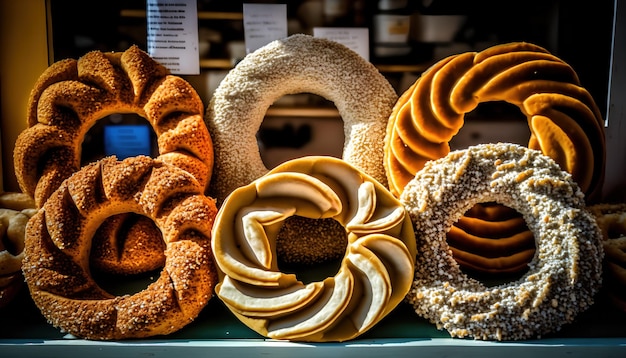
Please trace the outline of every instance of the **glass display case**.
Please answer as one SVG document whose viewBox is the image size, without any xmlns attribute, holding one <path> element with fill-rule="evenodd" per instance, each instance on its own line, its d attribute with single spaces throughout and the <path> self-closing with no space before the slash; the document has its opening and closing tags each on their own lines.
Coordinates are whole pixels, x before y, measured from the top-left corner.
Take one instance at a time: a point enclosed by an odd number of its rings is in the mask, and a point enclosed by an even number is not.
<svg viewBox="0 0 626 358">
<path fill-rule="evenodd" d="M 371 41 L 371 61 L 400 94 L 436 61 L 454 53 L 481 50 L 496 43 L 526 41 L 541 45 L 573 66 L 607 120 L 607 162 L 605 199 L 626 200 L 622 179 L 626 174 L 626 135 L 624 99 L 626 95 L 626 80 L 622 66 L 626 59 L 626 2 L 618 0 L 600 0 L 592 3 L 557 0 L 499 1 L 427 0 L 408 3 L 396 13 L 410 17 L 410 28 L 399 52 L 379 51 L 393 46 L 376 46 L 377 17 L 389 13 L 376 1 L 352 0 L 300 0 L 288 2 L 289 33 L 310 32 L 314 26 L 368 27 Z M 512 342 L 489 342 L 453 338 L 418 316 L 404 303 L 370 331 L 356 340 L 339 343 L 298 343 L 277 341 L 261 337 L 240 323 L 215 296 L 196 320 L 175 334 L 149 339 L 107 342 L 76 339 L 48 325 L 24 290 L 11 306 L 0 309 L 0 354 L 4 357 L 65 357 L 68 353 L 101 357 L 114 355 L 168 357 L 176 355 L 223 357 L 235 356 L 316 357 L 324 355 L 342 357 L 440 357 L 447 356 L 482 357 L 590 357 L 623 357 L 626 353 L 626 314 L 612 307 L 603 296 L 594 306 L 560 331 L 535 340 Z M 18 48 L 27 41 L 29 50 L 14 51 L 16 58 L 4 61 L 2 71 L 2 174 L 4 191 L 18 190 L 12 171 L 12 147 L 19 132 L 26 125 L 18 111 L 26 108 L 27 92 L 41 72 L 51 63 L 68 57 L 77 58 L 91 50 L 122 51 L 134 44 L 146 50 L 145 0 L 84 1 L 80 0 L 30 0 L 22 4 L 2 5 L 3 36 L 10 37 L 9 49 Z M 258 138 L 268 150 L 261 154 L 269 168 L 289 158 L 309 154 L 340 155 L 343 143 L 342 121 L 333 103 L 315 95 L 301 94 L 282 98 L 268 110 Z M 198 14 L 201 74 L 183 77 L 190 82 L 207 106 L 215 88 L 236 63 L 235 49 L 243 42 L 242 1 L 198 0 Z M 524 117 L 499 102 L 467 114 L 467 126 L 451 145 L 458 148 L 485 141 L 526 142 L 529 135 Z M 130 114 L 104 119 L 86 137 L 83 147 L 83 160 L 88 162 L 105 155 L 105 134 L 110 123 L 142 124 L 142 119 Z M 30 56 L 37 57 L 25 65 L 22 81 L 7 74 L 7 68 Z M 154 133 L 144 133 L 142 143 L 153 149 Z M 129 285 L 144 285 L 151 277 L 142 277 Z M 9 81 L 28 82 L 12 87 L 6 87 Z M 7 88 L 18 89 L 18 94 L 9 94 Z M 494 123 L 494 112 L 502 122 Z M 259 3 L 281 3 L 269 1 L 253 1 Z M 22 17 L 24 10 L 32 13 Z"/>
</svg>

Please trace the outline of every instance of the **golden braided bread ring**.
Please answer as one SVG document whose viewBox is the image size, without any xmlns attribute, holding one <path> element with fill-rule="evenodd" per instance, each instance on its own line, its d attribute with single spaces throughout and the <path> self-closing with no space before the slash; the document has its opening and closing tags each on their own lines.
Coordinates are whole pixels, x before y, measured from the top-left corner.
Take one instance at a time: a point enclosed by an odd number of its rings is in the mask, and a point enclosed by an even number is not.
<svg viewBox="0 0 626 358">
<path fill-rule="evenodd" d="M 213 158 L 211 139 L 203 119 L 204 106 L 199 96 L 190 84 L 178 76 L 170 75 L 165 68 L 135 45 L 123 52 L 107 53 L 95 51 L 86 54 L 77 60 L 69 59 L 59 61 L 50 66 L 38 79 L 30 95 L 28 107 L 28 128 L 18 136 L 14 151 L 14 163 L 17 180 L 22 191 L 34 197 L 38 207 L 42 206 L 55 189 L 69 176 L 81 168 L 81 147 L 84 136 L 98 120 L 115 113 L 134 113 L 146 119 L 155 131 L 158 142 L 159 159 L 189 171 L 206 189 L 212 172 Z M 108 252 L 102 252 L 94 256 L 103 259 Z M 114 262 L 115 258 L 108 258 L 105 262 Z M 112 267 L 112 271 L 119 271 L 120 267 Z M 153 266 L 141 270 L 152 270 Z"/>
<path fill-rule="evenodd" d="M 492 47 L 478 53 L 470 52 L 451 56 L 440 61 L 425 72 L 399 99 L 390 118 L 385 143 L 385 167 L 391 192 L 398 196 L 402 193 L 404 187 L 423 166 L 425 162 L 445 156 L 450 150 L 448 142 L 458 133 L 464 122 L 464 115 L 477 107 L 479 103 L 491 101 L 505 101 L 517 106 L 528 119 L 531 136 L 528 147 L 539 150 L 551 157 L 566 171 L 570 173 L 590 200 L 601 194 L 605 162 L 605 141 L 602 117 L 591 95 L 582 87 L 574 70 L 566 63 L 539 46 L 527 43 L 511 43 Z"/>
<path fill-rule="evenodd" d="M 512 144 L 485 144 L 450 153 L 445 157 L 428 163 L 405 188 L 401 198 L 414 223 L 418 252 L 415 269 L 415 281 L 406 300 L 415 307 L 416 313 L 449 332 L 452 337 L 469 337 L 486 340 L 518 340 L 538 337 L 559 330 L 562 325 L 572 322 L 578 314 L 591 306 L 602 281 L 602 236 L 593 216 L 585 209 L 584 195 L 570 175 L 564 171 L 550 158 L 535 150 Z M 537 252 L 530 264 L 529 271 L 520 279 L 489 288 L 464 274 L 454 259 L 447 243 L 446 234 L 454 222 L 476 203 L 493 201 L 514 209 L 522 214 L 536 241 Z"/>
<path fill-rule="evenodd" d="M 603 286 L 605 292 L 614 306 L 624 312 L 626 312 L 626 203 L 603 203 L 590 206 L 589 209 L 596 219 L 604 238 L 603 245 L 605 255 L 604 259 Z"/>
<path fill-rule="evenodd" d="M 225 201 L 219 210 L 213 232 L 213 249 L 219 269 L 220 282 L 216 287 L 217 295 L 241 321 L 262 335 L 270 338 L 300 341 L 342 341 L 355 338 L 373 326 L 403 300 L 411 284 L 415 257 L 415 241 L 411 223 L 402 206 L 380 183 L 342 160 L 329 157 L 304 157 L 286 162 L 246 186 L 236 189 Z M 334 277 L 304 285 L 294 274 L 282 273 L 277 263 L 276 236 L 284 220 L 295 215 L 310 218 L 332 218 L 344 226 L 348 237 L 348 245 L 339 270 Z"/>
<path fill-rule="evenodd" d="M 312 93 L 334 102 L 343 120 L 345 138 L 342 159 L 386 185 L 386 177 L 383 165 L 383 145 L 387 121 L 397 100 L 397 94 L 391 85 L 373 65 L 345 46 L 331 40 L 298 34 L 271 43 L 246 56 L 226 77 L 216 90 L 207 109 L 207 124 L 214 140 L 215 158 L 215 173 L 211 185 L 212 194 L 220 203 L 234 189 L 246 185 L 268 172 L 261 158 L 256 136 L 269 106 L 284 95 L 302 93 Z"/>
<path fill-rule="evenodd" d="M 492 47 L 478 53 L 471 52 L 452 56 L 440 61 L 424 73 L 398 100 L 389 121 L 385 145 L 385 167 L 391 192 L 399 196 L 407 182 L 421 169 L 426 161 L 443 157 L 450 151 L 449 142 L 464 124 L 464 115 L 473 110 L 481 103 L 491 101 L 505 101 L 517 106 L 527 118 L 531 134 L 528 147 L 539 150 L 551 157 L 565 170 L 571 173 L 589 200 L 595 200 L 600 196 L 604 173 L 605 153 L 603 122 L 599 110 L 589 93 L 580 85 L 576 74 L 570 66 L 544 49 L 529 43 L 511 43 Z M 455 250 L 455 257 L 464 268 L 478 273 L 497 274 L 519 272 L 525 270 L 533 251 L 532 235 L 524 225 L 517 225 L 519 219 L 513 217 L 495 221 L 478 214 L 471 219 L 454 225 L 449 235 L 451 248 Z M 487 236 L 481 231 L 488 225 L 493 229 Z M 508 209 L 497 206 L 491 210 L 501 210 L 506 213 Z"/>
<path fill-rule="evenodd" d="M 204 195 L 203 186 L 188 173 L 175 166 L 144 156 L 138 156 L 119 161 L 111 157 L 89 164 L 62 183 L 27 226 L 23 272 L 34 302 L 51 324 L 78 337 L 103 340 L 146 337 L 171 333 L 190 323 L 211 298 L 217 278 L 210 246 L 211 230 L 217 210 L 214 201 Z M 107 217 L 132 211 L 154 221 L 163 234 L 158 237 L 166 243 L 165 255 L 166 263 L 159 277 L 139 293 L 115 296 L 103 290 L 93 278 L 90 271 L 89 254 L 93 234 Z"/>
</svg>

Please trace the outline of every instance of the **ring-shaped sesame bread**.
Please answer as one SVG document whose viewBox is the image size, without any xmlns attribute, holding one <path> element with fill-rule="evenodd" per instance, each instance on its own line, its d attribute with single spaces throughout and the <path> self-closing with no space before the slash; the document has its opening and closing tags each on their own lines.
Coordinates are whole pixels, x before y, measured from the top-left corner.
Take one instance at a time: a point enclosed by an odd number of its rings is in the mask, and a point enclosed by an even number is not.
<svg viewBox="0 0 626 358">
<path fill-rule="evenodd" d="M 603 247 L 605 255 L 604 259 L 603 282 L 603 290 L 612 305 L 621 311 L 626 312 L 626 203 L 600 203 L 589 207 L 589 211 L 593 214 L 603 235 Z"/>
<path fill-rule="evenodd" d="M 35 84 L 28 100 L 27 127 L 17 138 L 14 151 L 15 172 L 19 185 L 23 192 L 33 196 L 38 207 L 60 186 L 61 182 L 80 169 L 81 161 L 81 147 L 85 134 L 99 120 L 111 114 L 122 113 L 134 113 L 146 119 L 157 136 L 159 159 L 178 166 L 192 173 L 202 185 L 208 185 L 213 167 L 213 155 L 211 139 L 203 119 L 204 107 L 200 98 L 192 86 L 180 77 L 169 74 L 168 70 L 135 45 L 123 52 L 109 52 L 92 51 L 77 59 L 67 59 L 56 62 L 44 71 Z"/>
<path fill-rule="evenodd" d="M 605 162 L 605 144 L 604 123 L 600 112 L 590 93 L 582 86 L 576 73 L 569 65 L 543 48 L 530 43 L 517 42 L 493 46 L 480 52 L 469 52 L 450 56 L 441 60 L 424 72 L 412 86 L 401 95 L 389 120 L 385 142 L 385 165 L 390 191 L 399 197 L 404 187 L 424 165 L 427 161 L 443 157 L 450 151 L 449 142 L 463 126 L 465 115 L 473 110 L 481 103 L 492 101 L 504 101 L 514 105 L 526 116 L 531 134 L 527 147 L 539 150 L 552 158 L 566 171 L 572 174 L 575 180 L 590 201 L 599 199 L 603 183 Z"/>
<path fill-rule="evenodd" d="M 52 325 L 80 338 L 103 340 L 147 337 L 172 333 L 193 321 L 212 296 L 217 276 L 210 245 L 212 227 L 217 210 L 214 201 L 204 195 L 203 186 L 187 172 L 175 166 L 144 156 L 136 156 L 118 162 L 114 156 L 89 164 L 64 181 L 29 222 L 26 233 L 23 272 L 33 300 L 43 315 Z M 107 217 L 132 211 L 154 221 L 163 234 L 158 237 L 166 243 L 164 267 L 156 280 L 137 293 L 115 296 L 101 288 L 91 274 L 89 253 L 93 234 Z"/>
<path fill-rule="evenodd" d="M 344 341 L 357 337 L 377 323 L 403 300 L 412 282 L 415 256 L 415 240 L 410 220 L 403 207 L 379 182 L 339 158 L 310 156 L 287 161 L 248 185 L 238 188 L 229 195 L 219 210 L 213 231 L 213 245 L 220 281 L 216 288 L 217 295 L 242 322 L 257 332 L 269 338 L 299 341 Z M 348 242 L 339 269 L 334 276 L 304 284 L 295 274 L 283 272 L 278 268 L 276 237 L 284 220 L 295 215 L 315 219 L 334 218 L 347 230 Z M 315 265 L 307 270 L 316 270 Z"/>
<path fill-rule="evenodd" d="M 56 62 L 44 71 L 35 84 L 28 100 L 27 127 L 17 138 L 14 150 L 14 167 L 17 180 L 22 191 L 34 197 L 37 207 L 41 207 L 52 193 L 73 173 L 80 169 L 83 140 L 88 131 L 98 120 L 115 113 L 134 113 L 146 119 L 156 134 L 158 146 L 158 158 L 188 171 L 207 189 L 213 166 L 213 150 L 210 136 L 204 122 L 204 105 L 192 86 L 182 78 L 169 74 L 168 70 L 135 45 L 123 52 L 109 52 L 92 51 L 77 59 L 67 59 Z M 162 248 L 159 243 L 145 244 L 142 250 L 135 250 L 123 234 L 123 227 L 133 225 L 133 220 L 116 220 L 106 224 L 108 231 L 98 235 L 103 244 L 95 246 L 94 259 L 103 259 L 99 267 L 104 270 L 131 274 L 153 270 L 163 263 Z M 144 222 L 136 224 L 146 228 L 150 224 Z M 106 236 L 112 233 L 120 236 Z"/>
<path fill-rule="evenodd" d="M 572 322 L 578 314 L 590 307 L 602 281 L 602 237 L 594 218 L 586 209 L 583 194 L 568 172 L 564 171 L 550 158 L 535 150 L 512 144 L 484 144 L 449 153 L 446 157 L 428 163 L 405 188 L 401 198 L 414 223 L 418 253 L 415 269 L 415 280 L 406 300 L 415 307 L 416 313 L 457 337 L 469 337 L 486 340 L 517 340 L 540 337 L 560 329 L 562 325 Z M 473 205 L 483 201 L 493 201 L 515 209 L 522 214 L 536 241 L 537 251 L 526 274 L 517 280 L 491 287 L 469 277 L 461 271 L 448 246 L 446 234 L 454 222 Z"/>
<path fill-rule="evenodd" d="M 284 95 L 302 93 L 312 93 L 334 102 L 344 123 L 344 143 L 342 159 L 363 171 L 385 185 L 387 180 L 383 164 L 383 146 L 387 122 L 398 96 L 391 85 L 374 66 L 348 47 L 331 40 L 298 34 L 280 40 L 276 40 L 248 55 L 231 70 L 217 88 L 207 109 L 206 121 L 213 140 L 215 155 L 215 168 L 210 190 L 219 203 L 234 189 L 248 184 L 269 171 L 262 160 L 256 136 L 269 106 Z"/>
</svg>

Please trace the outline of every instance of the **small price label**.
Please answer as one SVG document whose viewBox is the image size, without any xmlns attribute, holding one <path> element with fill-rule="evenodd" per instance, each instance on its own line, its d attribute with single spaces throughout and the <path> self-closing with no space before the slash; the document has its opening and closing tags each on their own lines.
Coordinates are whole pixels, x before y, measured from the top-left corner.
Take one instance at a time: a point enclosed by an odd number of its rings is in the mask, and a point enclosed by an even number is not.
<svg viewBox="0 0 626 358">
<path fill-rule="evenodd" d="M 246 52 L 249 54 L 275 40 L 287 37 L 287 4 L 243 4 L 244 28 Z"/>
<path fill-rule="evenodd" d="M 171 73 L 182 75 L 195 75 L 200 73 L 198 42 L 198 31 L 197 8 L 196 0 L 147 0 L 147 40 L 148 52 L 153 59 L 169 69 Z"/>
</svg>

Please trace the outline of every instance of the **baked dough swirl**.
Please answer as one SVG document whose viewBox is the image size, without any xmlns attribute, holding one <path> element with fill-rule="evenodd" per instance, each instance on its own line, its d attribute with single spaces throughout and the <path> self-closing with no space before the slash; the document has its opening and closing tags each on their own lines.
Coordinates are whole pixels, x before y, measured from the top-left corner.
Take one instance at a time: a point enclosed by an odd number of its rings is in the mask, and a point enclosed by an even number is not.
<svg viewBox="0 0 626 358">
<path fill-rule="evenodd" d="M 342 159 L 366 173 L 385 185 L 387 180 L 383 163 L 383 145 L 387 122 L 398 97 L 392 86 L 373 65 L 345 46 L 334 41 L 298 34 L 271 43 L 246 56 L 224 79 L 217 88 L 207 109 L 206 120 L 213 139 L 215 154 L 215 174 L 211 183 L 211 194 L 220 202 L 236 188 L 246 185 L 269 171 L 262 161 L 256 136 L 269 106 L 284 95 L 302 93 L 312 93 L 334 102 L 344 122 L 344 143 Z"/>
<path fill-rule="evenodd" d="M 586 209 L 584 195 L 569 173 L 565 172 L 550 158 L 537 151 L 512 144 L 485 144 L 450 153 L 445 157 L 428 163 L 405 188 L 401 198 L 414 223 L 418 253 L 415 268 L 415 280 L 407 299 L 419 314 L 456 337 L 469 337 L 486 340 L 514 340 L 537 338 L 560 329 L 562 325 L 572 322 L 577 315 L 591 306 L 602 281 L 602 236 L 594 218 Z M 493 201 L 514 209 L 522 214 L 536 241 L 537 251 L 529 266 L 529 271 L 520 279 L 492 287 L 488 287 L 463 273 L 448 247 L 446 233 L 457 219 L 475 203 Z"/>
<path fill-rule="evenodd" d="M 464 124 L 464 115 L 474 109 L 481 103 L 492 101 L 505 101 L 517 106 L 527 118 L 531 134 L 528 147 L 539 150 L 552 158 L 566 171 L 572 174 L 575 180 L 590 200 L 599 199 L 604 176 L 605 156 L 605 139 L 601 114 L 589 92 L 581 86 L 577 74 L 568 64 L 539 46 L 528 43 L 511 43 L 494 46 L 481 52 L 469 52 L 448 57 L 440 61 L 427 70 L 399 99 L 389 120 L 385 142 L 385 168 L 391 192 L 398 196 L 402 193 L 404 187 L 424 165 L 427 161 L 443 157 L 450 151 L 449 142 Z"/>
<path fill-rule="evenodd" d="M 300 341 L 342 341 L 351 339 L 363 333 L 385 316 L 403 300 L 411 284 L 415 257 L 415 240 L 411 223 L 402 206 L 380 183 L 340 159 L 328 157 L 304 157 L 286 162 L 255 181 L 232 192 L 220 208 L 213 231 L 213 249 L 219 269 L 220 281 L 216 288 L 217 295 L 241 321 L 262 335 L 270 338 Z M 281 272 L 278 266 L 276 251 L 276 236 L 284 220 L 295 215 L 311 218 L 333 218 L 343 225 L 347 233 L 348 243 L 340 268 L 335 276 L 306 284 L 300 281 L 295 274 Z"/>
<path fill-rule="evenodd" d="M 539 150 L 551 157 L 565 170 L 570 172 L 587 197 L 588 203 L 599 199 L 603 182 L 605 161 L 605 141 L 602 117 L 591 95 L 582 87 L 574 70 L 565 62 L 538 46 L 528 43 L 510 43 L 495 46 L 480 52 L 470 52 L 451 56 L 440 61 L 427 70 L 399 99 L 389 120 L 385 145 L 385 167 L 391 192 L 399 197 L 404 187 L 424 165 L 428 161 L 443 157 L 450 152 L 449 142 L 463 126 L 465 114 L 475 109 L 479 104 L 491 101 L 504 101 L 517 106 L 526 117 L 531 134 L 527 147 Z M 489 209 L 494 215 L 485 215 L 481 208 L 474 214 L 465 215 L 451 229 L 448 235 L 450 245 L 458 262 L 467 270 L 480 274 L 497 275 L 523 272 L 534 252 L 532 235 L 520 219 L 520 215 L 511 215 L 509 208 L 490 205 Z"/>
<path fill-rule="evenodd" d="M 17 138 L 14 150 L 14 168 L 18 183 L 23 192 L 34 197 L 37 207 L 41 207 L 62 181 L 81 168 L 81 149 L 84 136 L 97 121 L 111 114 L 120 113 L 134 113 L 146 119 L 157 136 L 159 159 L 177 166 L 193 174 L 206 189 L 209 183 L 213 166 L 213 150 L 210 136 L 204 122 L 204 105 L 192 86 L 182 78 L 169 74 L 168 70 L 135 45 L 125 51 L 108 53 L 92 51 L 77 59 L 67 59 L 56 62 L 44 71 L 35 84 L 29 97 L 27 120 L 28 127 Z M 144 246 L 143 260 L 132 260 L 132 244 L 127 247 L 124 235 L 109 237 L 102 235 L 103 245 L 95 245 L 94 259 L 103 261 L 97 266 L 105 270 L 130 274 L 157 269 L 163 263 L 162 248 L 156 243 Z M 116 220 L 107 225 L 110 233 L 122 233 L 122 226 L 133 226 L 132 221 Z M 155 254 L 147 254 L 149 247 L 156 247 Z M 136 224 L 143 228 L 149 227 L 150 222 Z M 151 255 L 154 260 L 144 260 Z M 148 236 L 155 237 L 156 231 Z"/>
<path fill-rule="evenodd" d="M 203 186 L 189 173 L 167 163 L 144 156 L 137 156 L 118 161 L 112 156 L 85 166 L 65 181 L 50 197 L 39 212 L 29 221 L 26 234 L 23 270 L 32 298 L 46 319 L 53 325 L 78 337 L 101 340 L 135 338 L 169 334 L 190 323 L 211 298 L 217 278 L 210 246 L 211 230 L 217 210 L 214 201 L 203 194 Z M 92 236 L 102 222 L 109 216 L 132 211 L 153 220 L 163 233 L 159 238 L 166 243 L 164 267 L 159 277 L 140 292 L 115 297 L 100 287 L 91 274 L 89 258 Z"/>
</svg>

